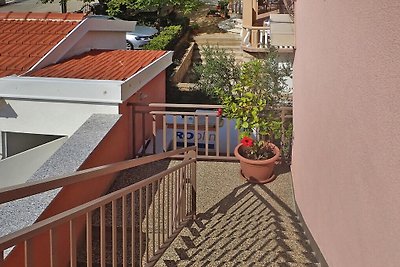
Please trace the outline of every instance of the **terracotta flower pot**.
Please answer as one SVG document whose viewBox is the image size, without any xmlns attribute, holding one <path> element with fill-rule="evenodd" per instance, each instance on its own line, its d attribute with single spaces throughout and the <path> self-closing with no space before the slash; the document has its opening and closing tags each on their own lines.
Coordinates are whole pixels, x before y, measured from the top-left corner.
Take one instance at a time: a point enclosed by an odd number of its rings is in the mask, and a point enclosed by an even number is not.
<svg viewBox="0 0 400 267">
<path fill-rule="evenodd" d="M 273 149 L 275 154 L 272 158 L 263 160 L 254 160 L 248 159 L 242 156 L 239 152 L 241 150 L 242 144 L 240 144 L 235 148 L 234 153 L 235 157 L 239 159 L 240 163 L 241 170 L 241 174 L 244 178 L 250 182 L 255 183 L 266 183 L 271 181 L 275 179 L 274 170 L 276 163 L 280 156 L 280 151 L 278 147 L 270 143 Z"/>
</svg>

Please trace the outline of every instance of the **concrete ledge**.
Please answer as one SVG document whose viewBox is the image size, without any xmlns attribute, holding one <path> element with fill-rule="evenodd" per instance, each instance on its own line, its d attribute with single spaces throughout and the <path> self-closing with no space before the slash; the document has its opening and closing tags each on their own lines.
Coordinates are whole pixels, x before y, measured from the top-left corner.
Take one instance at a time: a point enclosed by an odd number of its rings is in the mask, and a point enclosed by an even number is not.
<svg viewBox="0 0 400 267">
<path fill-rule="evenodd" d="M 42 166 L 38 169 L 28 181 L 38 181 L 45 178 L 65 175 L 77 171 L 80 167 L 119 120 L 120 115 L 108 114 L 95 114 L 90 117 Z M 49 191 L 29 197 L 6 203 L 0 205 L 0 237 L 14 232 L 33 224 L 62 188 Z"/>
<path fill-rule="evenodd" d="M 173 83 L 180 83 L 182 82 L 190 67 L 192 63 L 192 59 L 195 42 L 192 42 L 186 52 L 182 59 L 182 61 L 180 65 L 175 69 L 173 74 L 171 80 Z"/>
</svg>

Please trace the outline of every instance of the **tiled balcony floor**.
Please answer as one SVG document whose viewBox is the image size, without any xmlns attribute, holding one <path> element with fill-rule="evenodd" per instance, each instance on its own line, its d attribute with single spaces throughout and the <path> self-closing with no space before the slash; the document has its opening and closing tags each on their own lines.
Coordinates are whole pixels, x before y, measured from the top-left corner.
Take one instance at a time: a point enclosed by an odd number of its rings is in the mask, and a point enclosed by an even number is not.
<svg viewBox="0 0 400 267">
<path fill-rule="evenodd" d="M 186 227 L 185 227 L 158 261 L 156 266 L 286 266 L 319 266 L 296 213 L 292 184 L 292 179 L 289 170 L 282 167 L 277 169 L 277 177 L 273 182 L 262 185 L 249 184 L 240 177 L 239 172 L 240 167 L 238 163 L 207 161 L 197 161 L 197 218 Z M 112 191 L 143 179 L 159 172 L 178 162 L 165 160 L 133 169 L 124 173 L 113 186 Z"/>
<path fill-rule="evenodd" d="M 273 182 L 263 185 L 254 185 L 246 182 L 239 176 L 239 163 L 213 162 L 198 162 L 197 169 L 197 219 L 182 231 L 155 266 L 319 266 L 305 235 L 296 213 L 290 172 L 284 172 L 283 167 L 278 171 L 279 175 Z"/>
</svg>

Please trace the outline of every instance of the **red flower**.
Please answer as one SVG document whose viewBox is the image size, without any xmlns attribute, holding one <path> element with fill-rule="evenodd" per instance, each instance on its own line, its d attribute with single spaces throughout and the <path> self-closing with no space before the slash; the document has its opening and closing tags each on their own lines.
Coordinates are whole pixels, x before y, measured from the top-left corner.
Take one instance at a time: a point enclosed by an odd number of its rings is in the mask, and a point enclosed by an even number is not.
<svg viewBox="0 0 400 267">
<path fill-rule="evenodd" d="M 217 113 L 217 114 L 218 117 L 222 116 L 223 111 L 222 108 L 218 108 Z"/>
<path fill-rule="evenodd" d="M 250 147 L 253 146 L 253 142 L 252 138 L 246 136 L 242 138 L 241 143 L 242 145 L 246 147 Z"/>
</svg>

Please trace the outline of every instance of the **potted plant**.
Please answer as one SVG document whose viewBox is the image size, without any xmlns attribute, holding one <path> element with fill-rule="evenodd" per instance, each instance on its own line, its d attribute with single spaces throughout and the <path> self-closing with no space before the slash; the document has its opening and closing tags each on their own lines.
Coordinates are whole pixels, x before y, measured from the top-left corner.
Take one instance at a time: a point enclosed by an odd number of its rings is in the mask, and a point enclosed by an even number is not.
<svg viewBox="0 0 400 267">
<path fill-rule="evenodd" d="M 258 183 L 265 183 L 274 179 L 273 173 L 274 167 L 280 156 L 280 150 L 273 142 L 281 135 L 281 122 L 274 109 L 279 105 L 282 98 L 282 93 L 287 87 L 285 79 L 290 73 L 290 66 L 278 63 L 276 52 L 271 51 L 265 59 L 257 59 L 238 65 L 234 64 L 227 59 L 226 55 L 219 58 L 225 65 L 219 73 L 211 75 L 211 77 L 205 77 L 204 74 L 210 75 L 206 68 L 216 68 L 220 63 L 207 61 L 218 59 L 218 53 L 210 51 L 211 57 L 206 60 L 206 64 L 212 64 L 208 67 L 204 65 L 198 84 L 198 88 L 207 87 L 205 91 L 212 94 L 223 106 L 223 110 L 218 113 L 230 119 L 236 119 L 236 128 L 240 131 L 241 143 L 234 149 L 235 156 L 239 159 L 241 167 L 241 173 L 243 177 L 251 182 Z M 217 78 L 218 74 L 222 74 L 225 78 Z"/>
</svg>

